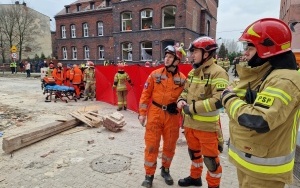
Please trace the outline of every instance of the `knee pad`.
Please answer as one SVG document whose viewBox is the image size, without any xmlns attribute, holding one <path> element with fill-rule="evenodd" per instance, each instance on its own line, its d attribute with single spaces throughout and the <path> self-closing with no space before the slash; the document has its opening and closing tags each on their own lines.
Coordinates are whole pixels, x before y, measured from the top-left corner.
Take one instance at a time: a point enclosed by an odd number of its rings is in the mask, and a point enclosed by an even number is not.
<svg viewBox="0 0 300 188">
<path fill-rule="evenodd" d="M 204 161 L 203 159 L 205 166 L 206 164 L 207 169 L 211 172 L 215 172 L 217 169 L 219 165 L 220 164 L 216 162 L 216 157 L 210 157 L 204 156 Z"/>
<path fill-rule="evenodd" d="M 201 151 L 199 150 L 192 150 L 189 148 L 188 147 L 188 152 L 191 160 L 200 159 L 201 157 L 201 155 L 197 157 L 196 158 L 195 153 L 199 153 Z"/>
</svg>

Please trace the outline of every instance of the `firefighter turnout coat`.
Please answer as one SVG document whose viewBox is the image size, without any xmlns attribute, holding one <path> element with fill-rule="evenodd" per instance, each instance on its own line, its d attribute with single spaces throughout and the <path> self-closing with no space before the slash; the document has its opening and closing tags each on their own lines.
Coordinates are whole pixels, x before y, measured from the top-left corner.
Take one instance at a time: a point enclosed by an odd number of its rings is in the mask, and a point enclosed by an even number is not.
<svg viewBox="0 0 300 188">
<path fill-rule="evenodd" d="M 225 95 L 222 101 L 230 119 L 230 136 L 229 159 L 238 169 L 250 176 L 260 179 L 279 181 L 288 184 L 292 182 L 293 170 L 295 159 L 296 138 L 299 127 L 300 105 L 300 86 L 298 82 L 300 79 L 300 75 L 296 70 L 278 69 L 272 70 L 271 66 L 268 62 L 258 67 L 250 68 L 238 66 L 237 70 L 240 76 L 241 80 L 232 93 Z M 252 90 L 256 90 L 257 96 L 253 98 L 253 104 L 247 99 L 246 95 L 249 85 Z M 265 76 L 264 80 L 260 79 Z"/>
<path fill-rule="evenodd" d="M 192 114 L 191 116 L 186 114 L 184 116 L 184 126 L 187 127 L 198 130 L 210 132 L 218 132 L 220 128 L 219 123 L 219 111 L 218 109 L 222 107 L 220 99 L 221 92 L 228 86 L 228 75 L 226 71 L 221 67 L 213 62 L 213 57 L 210 60 L 206 62 L 198 68 L 194 69 L 189 72 L 188 77 L 184 90 L 178 100 L 185 100 L 189 105 L 189 110 Z"/>
</svg>

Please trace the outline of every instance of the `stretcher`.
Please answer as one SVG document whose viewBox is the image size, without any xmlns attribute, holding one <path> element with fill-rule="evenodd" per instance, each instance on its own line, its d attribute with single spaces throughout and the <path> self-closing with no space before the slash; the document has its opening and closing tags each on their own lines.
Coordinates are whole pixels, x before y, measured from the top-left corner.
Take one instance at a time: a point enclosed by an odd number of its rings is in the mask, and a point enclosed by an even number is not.
<svg viewBox="0 0 300 188">
<path fill-rule="evenodd" d="M 42 94 L 46 94 L 45 102 L 51 102 L 52 100 L 52 96 L 54 96 L 54 102 L 58 101 L 56 100 L 58 99 L 62 100 L 64 102 L 68 103 L 69 100 L 75 100 L 73 101 L 77 102 L 77 100 L 75 96 L 75 91 L 73 87 L 64 86 L 58 85 L 45 85 L 44 89 L 44 93 Z"/>
</svg>

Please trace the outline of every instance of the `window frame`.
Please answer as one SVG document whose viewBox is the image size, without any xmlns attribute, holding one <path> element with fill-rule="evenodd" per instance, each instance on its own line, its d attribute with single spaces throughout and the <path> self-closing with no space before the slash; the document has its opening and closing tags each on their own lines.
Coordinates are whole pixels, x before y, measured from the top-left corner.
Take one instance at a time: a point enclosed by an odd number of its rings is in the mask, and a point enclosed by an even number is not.
<svg viewBox="0 0 300 188">
<path fill-rule="evenodd" d="M 64 46 L 62 48 L 62 56 L 63 58 L 61 59 L 67 60 L 68 59 L 67 48 L 68 47 Z"/>
<path fill-rule="evenodd" d="M 173 5 L 168 5 L 170 6 L 166 6 L 162 8 L 162 16 L 161 14 L 162 22 L 162 28 L 175 28 L 176 22 L 176 17 L 177 7 Z M 164 10 L 168 8 L 172 8 L 174 10 L 172 10 L 174 21 L 173 26 L 165 26 L 166 19 L 165 16 L 166 16 L 165 13 L 166 11 Z"/>
<path fill-rule="evenodd" d="M 141 24 L 141 30 L 148 30 L 152 28 L 153 20 L 153 9 L 145 9 L 141 11 L 140 16 L 141 21 L 140 26 Z M 149 16 L 147 16 L 147 11 L 149 11 Z M 150 21 L 147 21 L 148 20 Z"/>
<path fill-rule="evenodd" d="M 70 26 L 71 34 L 71 38 L 76 38 L 76 28 L 75 24 L 71 24 Z"/>
<path fill-rule="evenodd" d="M 72 51 L 72 60 L 77 60 L 77 55 L 78 55 L 77 51 L 77 47 L 73 46 L 71 47 Z"/>
<path fill-rule="evenodd" d="M 84 58 L 85 60 L 89 60 L 90 58 L 90 51 L 89 46 L 85 45 L 87 46 L 84 46 Z"/>
<path fill-rule="evenodd" d="M 121 27 L 121 31 L 132 31 L 132 12 L 123 12 L 121 15 L 121 25 L 122 23 Z M 125 15 L 128 14 L 129 16 L 129 18 L 124 18 L 124 14 Z"/>
<path fill-rule="evenodd" d="M 153 61 L 153 45 L 152 41 L 142 41 L 140 44 L 140 49 L 141 53 L 140 56 L 141 54 L 140 60 L 143 61 Z M 142 56 L 143 50 L 144 48 L 145 50 L 145 52 L 147 52 L 146 50 L 152 49 L 151 50 L 151 59 L 143 59 L 143 54 Z M 151 44 L 151 48 L 147 47 L 146 48 L 146 44 Z"/>
<path fill-rule="evenodd" d="M 101 21 L 97 22 L 97 28 L 98 36 L 104 36 L 104 30 L 103 23 L 104 22 Z"/>
<path fill-rule="evenodd" d="M 62 25 L 61 28 L 61 37 L 62 39 L 66 39 L 66 29 L 65 25 Z"/>
<path fill-rule="evenodd" d="M 99 45 L 98 48 L 98 59 L 100 60 L 104 60 L 105 56 L 105 50 L 103 45 Z"/>
<path fill-rule="evenodd" d="M 88 23 L 84 22 L 86 23 L 83 23 L 82 27 L 83 25 L 83 37 L 89 37 L 89 30 Z"/>
<path fill-rule="evenodd" d="M 121 50 L 122 60 L 128 61 L 132 61 L 132 43 L 130 42 L 125 42 L 121 44 Z M 129 55 L 127 54 L 131 53 L 131 59 L 129 59 Z M 126 44 L 127 46 L 126 48 L 124 47 Z M 126 54 L 126 58 L 124 58 L 125 56 Z M 125 54 L 123 53 L 128 52 Z"/>
</svg>

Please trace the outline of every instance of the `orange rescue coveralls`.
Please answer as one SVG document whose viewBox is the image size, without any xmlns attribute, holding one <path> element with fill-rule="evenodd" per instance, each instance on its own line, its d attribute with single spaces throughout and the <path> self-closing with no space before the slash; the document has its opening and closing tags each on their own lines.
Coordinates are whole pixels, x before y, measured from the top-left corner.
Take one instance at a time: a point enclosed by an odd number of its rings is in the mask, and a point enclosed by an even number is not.
<svg viewBox="0 0 300 188">
<path fill-rule="evenodd" d="M 75 90 L 76 98 L 79 99 L 80 97 L 80 87 L 79 87 L 82 82 L 83 78 L 83 74 L 81 70 L 82 69 L 79 69 L 76 65 L 70 73 L 70 79 Z"/>
<path fill-rule="evenodd" d="M 69 86 L 70 88 L 71 84 L 70 79 L 70 75 L 71 69 L 69 68 L 68 67 L 64 75 L 64 84 L 65 86 Z"/>
<path fill-rule="evenodd" d="M 179 136 L 179 121 L 180 115 L 177 110 L 176 101 L 183 89 L 186 78 L 182 73 L 178 72 L 173 75 L 163 67 L 153 71 L 148 78 L 145 84 L 139 103 L 139 115 L 147 116 L 146 130 L 144 139 L 146 144 L 145 151 L 145 157 L 144 166 L 146 171 L 146 175 L 154 175 L 156 168 L 158 154 L 161 136 L 162 136 L 163 140 L 162 163 L 162 167 L 169 168 L 174 155 L 175 154 L 176 142 Z M 171 113 L 167 111 L 174 109 L 176 112 Z M 171 107 L 172 102 L 175 106 Z"/>
<path fill-rule="evenodd" d="M 59 69 L 60 68 L 55 68 L 52 73 L 53 78 L 55 79 L 55 83 L 58 85 L 62 85 L 64 81 L 64 73 L 63 68 Z"/>
</svg>

